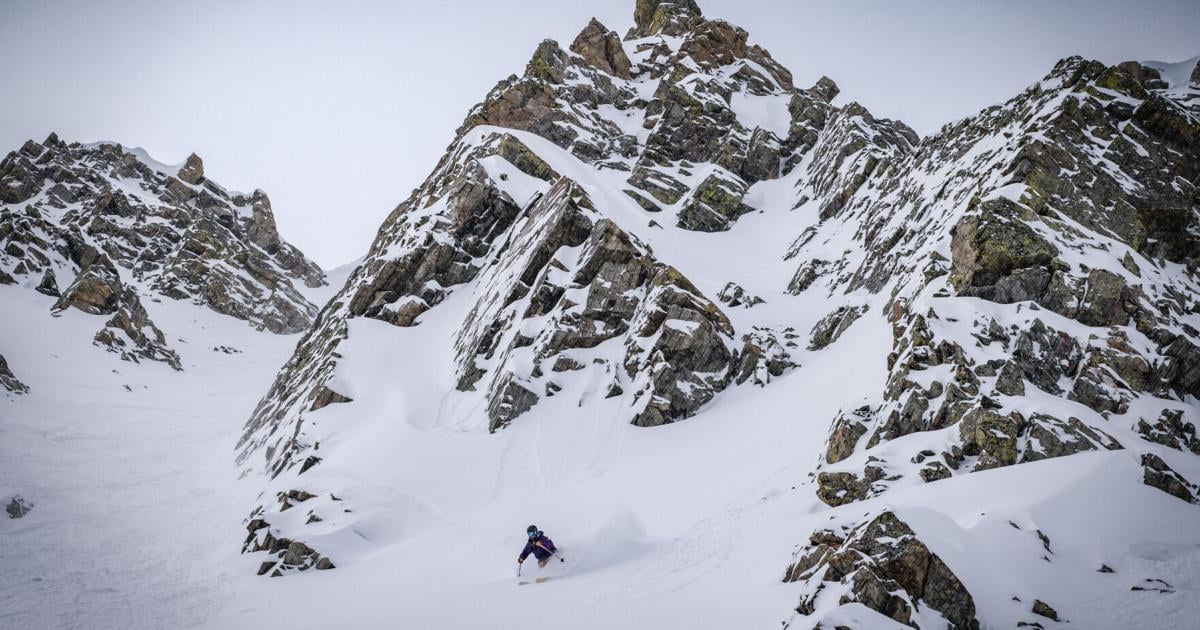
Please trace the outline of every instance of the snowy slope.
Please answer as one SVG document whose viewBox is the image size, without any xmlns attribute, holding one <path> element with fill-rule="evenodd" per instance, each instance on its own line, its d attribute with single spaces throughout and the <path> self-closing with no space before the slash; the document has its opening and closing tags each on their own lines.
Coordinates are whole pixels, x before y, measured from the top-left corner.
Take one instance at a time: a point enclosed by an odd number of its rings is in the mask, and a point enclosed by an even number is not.
<svg viewBox="0 0 1200 630">
<path fill-rule="evenodd" d="M 6 422 L 0 493 L 24 494 L 34 510 L 2 526 L 23 544 L 7 548 L 0 625 L 88 627 L 517 627 L 1186 628 L 1200 613 L 1200 401 L 1199 170 L 1196 65 L 1104 64 L 1070 57 L 1020 95 L 925 138 L 838 96 L 829 78 L 804 89 L 740 28 L 703 16 L 694 2 L 641 0 L 624 39 L 593 19 L 566 50 L 547 39 L 522 74 L 503 80 L 471 111 L 432 174 L 385 222 L 365 259 L 328 275 L 333 289 L 296 289 L 322 310 L 302 336 L 265 336 L 186 302 L 149 302 L 148 315 L 175 337 L 185 376 L 156 364 L 129 365 L 93 346 L 81 312 L 50 320 L 62 333 L 45 342 L 4 329 L 0 349 L 28 390 L 5 401 L 19 422 Z M 515 560 L 531 521 L 553 537 L 566 559 L 541 571 L 526 561 L 521 574 L 551 579 L 521 587 Z M 53 299 L 26 288 L 1 287 L 6 318 L 35 325 Z M 80 448 L 56 449 L 52 441 L 74 439 L 82 417 L 95 419 Z M 87 550 L 59 543 L 90 527 L 103 543 Z M 102 452 L 118 462 L 80 484 L 74 471 L 94 467 Z"/>
<path fill-rule="evenodd" d="M 233 594 L 227 580 L 240 572 L 236 549 L 229 549 L 224 540 L 237 534 L 241 501 L 250 500 L 254 490 L 239 485 L 225 455 L 232 447 L 240 419 L 295 344 L 295 337 L 257 332 L 242 322 L 193 305 L 169 300 L 146 306 L 154 320 L 173 333 L 171 341 L 180 354 L 182 372 L 156 362 L 130 363 L 91 344 L 95 324 L 92 316 L 72 310 L 55 319 L 46 314 L 56 299 L 20 287 L 0 286 L 1 347 L 14 371 L 30 391 L 0 403 L 0 496 L 21 496 L 34 506 L 22 519 L 0 518 L 0 562 L 6 569 L 0 577 L 0 628 L 183 628 L 201 622 Z"/>
</svg>

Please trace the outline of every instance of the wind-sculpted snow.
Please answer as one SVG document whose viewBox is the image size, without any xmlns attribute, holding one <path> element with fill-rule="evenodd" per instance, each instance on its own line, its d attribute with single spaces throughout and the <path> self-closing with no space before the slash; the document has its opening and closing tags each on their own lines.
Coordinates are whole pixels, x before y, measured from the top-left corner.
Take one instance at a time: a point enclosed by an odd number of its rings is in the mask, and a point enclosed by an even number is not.
<svg viewBox="0 0 1200 630">
<path fill-rule="evenodd" d="M 837 520 L 838 531 L 816 532 L 785 573 L 798 603 L 787 625 L 898 623 L 971 628 L 1082 612 L 1038 597 L 1026 601 L 988 587 L 967 551 L 946 549 L 930 531 L 979 542 L 967 525 L 848 504 L 918 496 L 926 484 L 1033 478 L 1012 468 L 1071 458 L 1086 462 L 1122 488 L 1120 500 L 1141 506 L 1176 500 L 1179 515 L 1197 499 L 1200 326 L 1196 264 L 1200 255 L 1198 86 L 1149 65 L 1063 60 L 1043 80 L 1011 99 L 922 139 L 901 122 L 877 118 L 858 103 L 836 104 L 839 90 L 829 78 L 797 90 L 790 73 L 737 27 L 704 17 L 693 3 L 640 0 L 625 40 L 593 19 L 566 50 L 548 39 L 538 47 L 522 75 L 505 78 L 471 111 L 433 174 L 385 221 L 366 259 L 320 315 L 248 422 L 237 455 L 244 467 L 265 466 L 271 477 L 248 521 L 244 551 L 268 553 L 259 572 L 272 575 L 357 562 L 378 542 L 370 534 L 437 524 L 487 492 L 478 489 L 561 469 L 590 477 L 612 473 L 622 436 L 700 417 L 751 423 L 728 408 L 829 427 L 819 455 L 785 463 L 797 489 Z M 425 480 L 427 466 L 473 490 L 447 499 L 398 493 L 375 479 L 398 469 Z M 1045 533 L 1014 516 L 1014 552 L 1001 583 L 1051 557 Z M 829 376 L 806 369 L 808 363 L 834 367 L 847 382 L 804 400 L 744 386 L 788 378 L 800 388 Z M 399 462 L 374 442 L 385 438 L 437 445 Z M 565 453 L 516 451 L 529 432 L 553 434 Z M 1095 585 L 1077 573 L 1098 569 L 1074 558 L 1055 577 Z M 470 473 L 426 462 L 448 456 Z M 478 450 L 452 454 L 444 439 Z"/>
<path fill-rule="evenodd" d="M 293 333 L 307 328 L 317 310 L 294 285 L 299 282 L 311 288 L 324 284 L 324 273 L 293 247 L 279 238 L 267 196 L 259 190 L 250 195 L 231 193 L 204 176 L 201 160 L 193 154 L 184 165 L 173 167 L 157 163 L 140 150 L 128 150 L 117 144 L 66 144 L 53 134 L 42 144 L 30 141 L 0 162 L 0 283 L 19 284 L 57 298 L 54 313 L 73 307 L 90 314 L 111 316 L 95 336 L 95 343 L 133 362 L 142 359 L 162 361 L 180 370 L 180 359 L 163 332 L 149 319 L 141 300 L 168 298 L 190 301 L 275 333 Z"/>
</svg>

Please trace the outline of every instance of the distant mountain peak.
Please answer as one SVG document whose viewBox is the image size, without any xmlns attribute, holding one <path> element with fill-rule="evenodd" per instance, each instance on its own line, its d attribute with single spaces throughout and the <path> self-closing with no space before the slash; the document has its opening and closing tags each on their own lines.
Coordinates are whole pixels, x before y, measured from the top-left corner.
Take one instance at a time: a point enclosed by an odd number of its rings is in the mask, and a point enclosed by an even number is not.
<svg viewBox="0 0 1200 630">
<path fill-rule="evenodd" d="M 178 369 L 182 364 L 163 331 L 153 323 L 142 302 L 167 298 L 194 302 L 276 333 L 298 332 L 308 326 L 317 310 L 292 283 L 317 286 L 325 282 L 321 270 L 278 236 L 268 199 L 260 191 L 250 196 L 229 192 L 204 176 L 202 160 L 193 153 L 178 170 L 153 160 L 141 149 L 127 149 L 118 143 L 66 144 L 52 132 L 42 144 L 30 140 L 0 163 L 0 240 L 5 244 L 0 255 L 0 283 L 24 285 L 56 298 L 54 313 L 73 307 L 93 315 L 112 316 L 96 336 L 96 343 L 132 361 L 143 359 L 162 361 Z"/>
</svg>

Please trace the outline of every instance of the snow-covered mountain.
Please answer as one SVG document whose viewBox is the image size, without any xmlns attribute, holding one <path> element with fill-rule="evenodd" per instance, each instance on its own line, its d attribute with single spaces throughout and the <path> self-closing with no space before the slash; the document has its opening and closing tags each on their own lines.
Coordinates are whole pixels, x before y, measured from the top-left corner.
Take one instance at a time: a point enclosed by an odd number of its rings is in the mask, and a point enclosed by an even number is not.
<svg viewBox="0 0 1200 630">
<path fill-rule="evenodd" d="M 612 474 L 607 451 L 650 431 L 803 382 L 812 362 L 838 354 L 868 386 L 821 392 L 840 412 L 795 420 L 830 427 L 824 446 L 796 445 L 796 455 L 816 477 L 791 480 L 833 507 L 976 472 L 1080 454 L 1113 452 L 1104 462 L 1166 500 L 1196 502 L 1200 446 L 1194 428 L 1200 385 L 1200 308 L 1196 269 L 1200 245 L 1200 71 L 1131 62 L 1113 66 L 1071 57 L 1016 97 L 922 139 L 900 122 L 875 118 L 858 103 L 834 104 L 839 89 L 829 78 L 799 90 L 786 70 L 736 26 L 704 17 L 695 3 L 639 1 L 634 26 L 623 39 L 593 19 L 566 50 L 548 39 L 538 47 L 523 74 L 503 80 L 469 114 L 434 173 L 386 220 L 367 258 L 322 313 L 247 424 L 238 461 L 270 473 L 263 501 L 250 516 L 245 551 L 267 551 L 261 574 L 350 562 L 376 547 L 362 531 L 377 526 L 388 503 L 366 489 L 383 469 L 403 469 L 395 449 L 412 434 L 468 434 L 463 450 L 529 424 L 556 433 L 594 475 Z M 1052 623 L 1051 604 L 989 600 L 938 554 L 930 532 L 879 504 L 831 514 L 834 527 L 798 536 L 793 561 L 761 569 L 800 583 L 794 625 L 837 618 L 856 603 L 905 624 L 993 625 L 1005 620 Z M 424 461 L 446 475 L 501 477 L 512 462 L 471 462 L 440 452 Z M 867 352 L 846 339 L 890 328 Z M 1045 548 L 1029 550 L 1030 563 L 1050 561 L 1052 541 L 1039 530 Z M 768 413 L 795 415 L 809 402 L 799 397 Z M 1013 521 L 1015 536 L 1032 527 Z"/>
<path fill-rule="evenodd" d="M 231 192 L 205 176 L 201 159 L 193 154 L 181 165 L 163 165 L 139 149 L 127 149 L 116 143 L 67 144 L 52 133 L 41 145 L 31 140 L 0 162 L 0 233 L 4 248 L 0 255 L 0 283 L 35 287 L 38 292 L 59 298 L 52 309 L 57 312 L 73 307 L 93 315 L 113 315 L 95 340 L 134 361 L 140 358 L 165 361 L 178 368 L 178 360 L 161 330 L 147 317 L 141 301 L 167 299 L 192 301 L 275 333 L 292 333 L 307 329 L 318 309 L 304 297 L 303 289 L 325 286 L 324 272 L 278 235 L 269 199 L 261 189 L 249 194 Z"/>
<path fill-rule="evenodd" d="M 189 580 L 186 569 L 206 562 L 194 554 L 190 562 L 172 558 L 172 549 L 218 549 L 242 510 L 221 511 L 239 504 L 228 455 L 240 420 L 317 313 L 322 292 L 328 291 L 325 272 L 280 238 L 266 193 L 232 193 L 204 175 L 201 159 L 192 155 L 181 165 L 164 165 L 143 152 L 113 143 L 67 144 L 52 133 L 42 144 L 31 140 L 0 162 L 0 474 L 0 496 L 8 511 L 0 523 L 0 593 L 0 628 L 171 627 L 191 623 L 219 597 L 220 566 L 237 564 L 210 554 L 201 586 Z"/>
<path fill-rule="evenodd" d="M 198 159 L 170 168 L 113 145 L 28 144 L 4 162 L 6 272 L 32 294 L 77 273 L 56 303 L 87 309 L 100 296 L 133 294 L 125 320 L 140 322 L 135 299 L 189 299 L 275 332 L 304 332 L 279 373 L 221 356 L 270 386 L 246 422 L 235 451 L 243 488 L 254 488 L 239 538 L 220 538 L 246 555 L 229 561 L 206 534 L 198 554 L 236 567 L 226 606 L 206 619 L 214 627 L 317 627 L 325 625 L 452 627 L 547 625 L 558 627 L 783 627 L 797 628 L 1188 627 L 1200 606 L 1200 148 L 1200 57 L 1179 64 L 1062 60 L 1019 95 L 923 138 L 899 121 L 877 118 L 826 78 L 804 88 L 741 28 L 704 15 L 693 0 L 639 0 L 625 37 L 592 19 L 567 48 L 546 39 L 521 74 L 504 79 L 469 113 L 431 175 L 386 219 L 369 251 L 333 296 L 318 313 L 295 283 L 321 284 L 322 274 L 276 235 L 265 195 L 232 194 L 203 179 Z M 546 528 L 570 560 L 552 582 L 517 591 L 509 573 L 529 520 Z M 164 335 L 131 335 L 134 356 L 171 361 Z M 88 265 L 72 239 L 84 240 L 113 263 Z M 16 392 L 22 366 L 0 363 L 0 382 Z M 272 356 L 285 353 L 274 341 L 242 341 Z M 113 278 L 138 290 L 95 290 Z M 84 194 L 68 184 L 101 181 Z"/>
</svg>

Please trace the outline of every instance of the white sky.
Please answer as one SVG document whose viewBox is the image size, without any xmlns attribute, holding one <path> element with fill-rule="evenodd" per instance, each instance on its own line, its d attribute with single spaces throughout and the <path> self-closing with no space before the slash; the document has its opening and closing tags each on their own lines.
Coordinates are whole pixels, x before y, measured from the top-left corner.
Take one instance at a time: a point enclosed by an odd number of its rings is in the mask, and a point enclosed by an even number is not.
<svg viewBox="0 0 1200 630">
<path fill-rule="evenodd" d="M 521 70 L 541 38 L 555 37 L 565 48 L 592 15 L 623 35 L 632 22 L 633 0 L 476 0 L 453 2 L 81 2 L 0 0 L 0 150 L 14 150 L 29 137 L 40 141 L 53 129 L 66 141 L 112 140 L 146 148 L 156 159 L 173 164 L 193 150 L 205 160 L 207 174 L 229 188 L 269 192 L 283 236 L 328 268 L 364 255 L 383 217 L 429 173 L 466 113 L 499 79 Z M 842 87 L 841 101 L 858 100 L 879 116 L 900 118 L 923 134 L 1006 98 L 1043 76 L 1058 59 L 1075 53 L 1113 63 L 1128 59 L 1177 61 L 1200 54 L 1200 0 L 1108 1 L 1061 0 L 979 1 L 842 1 L 698 0 L 706 15 L 739 24 L 795 74 L 797 86 L 808 86 L 825 73 Z"/>
</svg>

